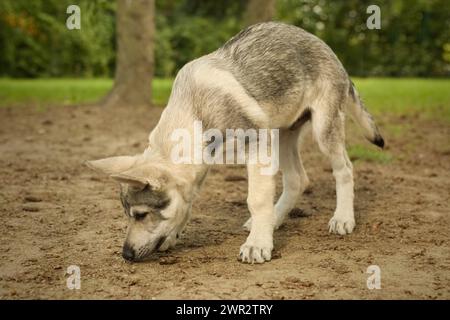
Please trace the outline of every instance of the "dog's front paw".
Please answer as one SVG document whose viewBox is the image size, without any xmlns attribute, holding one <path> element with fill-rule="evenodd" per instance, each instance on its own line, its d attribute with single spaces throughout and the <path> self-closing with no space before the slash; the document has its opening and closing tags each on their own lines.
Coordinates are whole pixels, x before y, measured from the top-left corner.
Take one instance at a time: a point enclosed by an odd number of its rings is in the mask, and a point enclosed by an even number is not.
<svg viewBox="0 0 450 320">
<path fill-rule="evenodd" d="M 240 255 L 239 259 L 245 263 L 263 263 L 271 260 L 271 254 L 273 249 L 273 245 L 272 240 L 268 241 L 253 241 L 248 239 L 240 248 Z"/>
<path fill-rule="evenodd" d="M 342 235 L 351 234 L 355 226 L 355 220 L 351 218 L 342 218 L 334 216 L 330 219 L 330 220 L 328 225 L 330 234 L 331 233 Z"/>
</svg>

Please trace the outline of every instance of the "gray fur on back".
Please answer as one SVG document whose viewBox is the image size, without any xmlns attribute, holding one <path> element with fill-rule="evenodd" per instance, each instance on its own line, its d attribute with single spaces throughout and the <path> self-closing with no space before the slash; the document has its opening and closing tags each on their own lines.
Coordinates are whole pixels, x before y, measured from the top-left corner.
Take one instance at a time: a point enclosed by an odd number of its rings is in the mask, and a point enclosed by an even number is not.
<svg viewBox="0 0 450 320">
<path fill-rule="evenodd" d="M 258 102 L 275 101 L 295 90 L 302 82 L 305 86 L 315 81 L 319 78 L 325 78 L 338 82 L 348 82 L 348 76 L 342 65 L 334 53 L 322 40 L 298 27 L 277 22 L 267 22 L 251 26 L 243 30 L 227 42 L 215 53 L 225 60 L 227 66 L 236 78 L 244 87 L 248 93 Z"/>
</svg>

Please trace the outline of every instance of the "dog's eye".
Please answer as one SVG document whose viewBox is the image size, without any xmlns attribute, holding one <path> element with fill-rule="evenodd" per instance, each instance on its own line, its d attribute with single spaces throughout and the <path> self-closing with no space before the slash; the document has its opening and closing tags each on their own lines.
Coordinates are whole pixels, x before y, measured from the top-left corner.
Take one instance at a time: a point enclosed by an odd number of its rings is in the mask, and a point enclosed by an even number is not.
<svg viewBox="0 0 450 320">
<path fill-rule="evenodd" d="M 134 215 L 135 220 L 139 221 L 144 219 L 148 214 L 148 212 L 133 212 L 133 217 Z"/>
</svg>

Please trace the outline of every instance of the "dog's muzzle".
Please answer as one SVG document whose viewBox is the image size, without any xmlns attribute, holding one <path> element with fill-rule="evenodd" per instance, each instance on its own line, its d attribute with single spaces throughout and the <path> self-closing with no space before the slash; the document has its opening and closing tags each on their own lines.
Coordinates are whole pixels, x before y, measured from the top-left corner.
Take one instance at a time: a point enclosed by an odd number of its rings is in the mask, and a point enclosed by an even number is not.
<svg viewBox="0 0 450 320">
<path fill-rule="evenodd" d="M 123 247 L 122 254 L 122 256 L 125 260 L 130 261 L 140 261 L 146 258 L 147 257 L 140 257 L 136 256 L 136 251 L 127 243 L 125 243 Z M 166 240 L 168 238 L 166 237 L 160 237 L 156 243 L 154 249 L 149 252 L 150 255 L 150 253 L 158 250 Z"/>
<path fill-rule="evenodd" d="M 130 245 L 126 244 L 125 244 L 123 248 L 122 255 L 122 257 L 126 260 L 130 261 L 134 261 L 135 257 L 135 252 L 133 248 Z"/>
</svg>

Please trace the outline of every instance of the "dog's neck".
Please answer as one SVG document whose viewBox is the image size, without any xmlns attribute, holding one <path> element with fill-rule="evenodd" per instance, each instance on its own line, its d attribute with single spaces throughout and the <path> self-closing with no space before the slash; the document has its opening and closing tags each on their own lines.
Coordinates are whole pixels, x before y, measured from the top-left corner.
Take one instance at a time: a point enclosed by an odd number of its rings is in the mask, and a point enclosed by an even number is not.
<svg viewBox="0 0 450 320">
<path fill-rule="evenodd" d="M 178 104 L 169 102 L 169 103 L 163 112 L 157 125 L 150 134 L 149 139 L 149 146 L 144 153 L 145 156 L 151 158 L 155 161 L 165 163 L 169 167 L 171 171 L 193 188 L 194 193 L 198 192 L 204 179 L 205 179 L 209 166 L 205 164 L 176 164 L 172 158 L 172 151 L 178 142 L 172 139 L 172 133 L 176 130 L 182 129 L 187 130 L 192 138 L 194 135 L 194 123 L 195 119 L 189 109 L 184 106 L 183 108 Z M 190 150 L 194 150 L 192 145 Z"/>
</svg>

